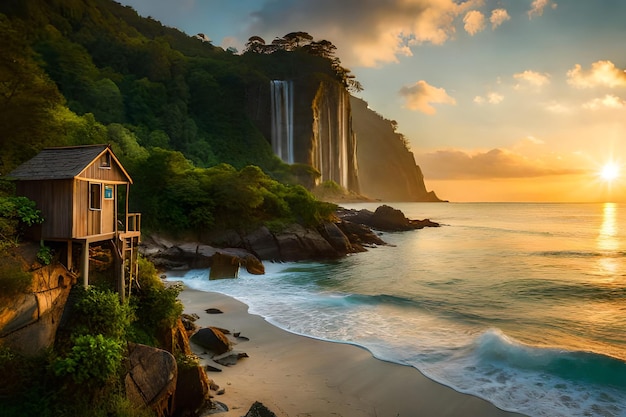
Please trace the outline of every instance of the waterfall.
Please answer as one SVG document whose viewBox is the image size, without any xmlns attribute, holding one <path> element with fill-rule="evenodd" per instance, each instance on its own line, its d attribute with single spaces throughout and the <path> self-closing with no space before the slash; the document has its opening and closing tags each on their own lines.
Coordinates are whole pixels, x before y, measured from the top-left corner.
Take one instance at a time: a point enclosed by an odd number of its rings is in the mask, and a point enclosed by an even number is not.
<svg viewBox="0 0 626 417">
<path fill-rule="evenodd" d="M 293 89 L 293 81 L 273 80 L 271 82 L 271 138 L 272 148 L 275 154 L 285 162 L 290 164 L 294 164 L 294 152 L 293 117 L 294 110 Z"/>
<path fill-rule="evenodd" d="M 358 186 L 356 162 L 356 148 L 355 137 L 352 131 L 349 98 L 349 93 L 339 86 L 327 84 L 320 88 L 313 107 L 314 117 L 314 165 L 321 173 L 321 181 L 331 180 L 348 189 L 358 192 Z"/>
</svg>

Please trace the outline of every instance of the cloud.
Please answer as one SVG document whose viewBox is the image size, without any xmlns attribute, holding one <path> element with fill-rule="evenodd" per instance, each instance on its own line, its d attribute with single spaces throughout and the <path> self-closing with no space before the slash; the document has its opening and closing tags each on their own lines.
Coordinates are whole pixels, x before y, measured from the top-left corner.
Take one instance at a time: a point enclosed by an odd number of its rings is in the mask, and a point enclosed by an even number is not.
<svg viewBox="0 0 626 417">
<path fill-rule="evenodd" d="M 417 155 L 416 159 L 423 172 L 429 172 L 429 179 L 475 179 L 498 178 L 530 178 L 576 174 L 582 170 L 555 167 L 540 159 L 532 160 L 520 154 L 496 148 L 486 152 L 470 153 L 459 150 L 439 150 L 434 152 Z"/>
<path fill-rule="evenodd" d="M 307 0 L 276 0 L 263 2 L 259 9 L 251 15 L 252 22 L 245 32 L 263 37 L 268 42 L 275 37 L 297 30 L 308 32 L 316 39 L 326 39 L 336 44 L 341 61 L 349 66 L 366 66 L 370 67 L 398 61 L 398 56 L 410 56 L 412 47 L 423 43 L 442 44 L 455 36 L 457 21 L 469 11 L 483 5 L 484 0 L 470 0 L 459 2 L 455 0 L 386 0 L 370 1 L 364 4 L 362 0 L 318 0 L 314 2 Z"/>
<path fill-rule="evenodd" d="M 479 11 L 475 10 L 471 10 L 465 14 L 463 20 L 464 24 L 464 28 L 466 32 L 473 36 L 477 33 L 482 31 L 485 27 L 485 18 L 484 14 Z"/>
<path fill-rule="evenodd" d="M 583 108 L 590 110 L 599 110 L 603 108 L 614 109 L 620 109 L 626 107 L 626 101 L 616 96 L 611 94 L 607 94 L 604 98 L 597 98 L 583 104 Z"/>
<path fill-rule="evenodd" d="M 420 111 L 426 114 L 432 115 L 436 113 L 436 109 L 430 103 L 456 105 L 456 100 L 448 95 L 445 89 L 436 87 L 429 85 L 425 80 L 421 80 L 410 86 L 405 86 L 400 89 L 399 94 L 405 98 L 405 107 L 414 110 Z"/>
<path fill-rule="evenodd" d="M 476 96 L 473 101 L 477 104 L 483 104 L 487 103 L 492 104 L 497 104 L 501 103 L 504 99 L 504 98 L 505 97 L 498 93 L 494 92 L 490 92 L 484 97 L 480 96 Z"/>
<path fill-rule="evenodd" d="M 514 88 L 518 89 L 523 88 L 523 84 L 538 87 L 542 87 L 550 82 L 550 75 L 546 73 L 542 74 L 531 70 L 527 70 L 513 75 L 514 78 L 523 82 L 516 85 Z"/>
<path fill-rule="evenodd" d="M 531 5 L 531 9 L 527 12 L 530 19 L 536 16 L 542 16 L 545 8 L 550 5 L 552 9 L 557 9 L 557 4 L 549 0 L 533 0 Z"/>
<path fill-rule="evenodd" d="M 567 74 L 569 84 L 577 88 L 590 88 L 598 86 L 613 87 L 626 87 L 626 70 L 619 69 L 610 61 L 606 60 L 602 60 L 592 63 L 590 71 L 584 71 L 580 65 L 576 64 L 573 69 L 569 70 Z"/>
<path fill-rule="evenodd" d="M 493 10 L 490 17 L 490 21 L 492 25 L 492 29 L 494 30 L 506 21 L 510 20 L 511 18 L 506 9 L 496 9 L 494 10 Z"/>
</svg>

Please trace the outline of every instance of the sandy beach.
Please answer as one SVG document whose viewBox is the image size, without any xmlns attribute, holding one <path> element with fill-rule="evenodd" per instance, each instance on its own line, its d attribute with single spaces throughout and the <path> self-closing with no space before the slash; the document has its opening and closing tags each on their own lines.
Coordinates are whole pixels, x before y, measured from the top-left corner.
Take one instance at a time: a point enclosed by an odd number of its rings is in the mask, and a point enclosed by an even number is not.
<svg viewBox="0 0 626 417">
<path fill-rule="evenodd" d="M 215 326 L 239 333 L 250 340 L 241 341 L 234 346 L 233 352 L 245 352 L 249 357 L 241 359 L 233 366 L 216 365 L 201 347 L 191 344 L 203 363 L 218 366 L 223 372 L 208 372 L 208 376 L 226 391 L 214 399 L 228 406 L 229 412 L 217 414 L 226 417 L 242 417 L 255 401 L 260 401 L 280 417 L 324 417 L 331 416 L 354 417 L 406 417 L 417 416 L 500 417 L 521 415 L 503 411 L 484 400 L 457 392 L 431 380 L 412 367 L 382 361 L 375 358 L 366 350 L 353 345 L 329 342 L 294 334 L 275 327 L 259 316 L 249 314 L 245 304 L 225 295 L 185 289 L 179 297 L 185 307 L 185 313 L 198 315 L 197 325 L 201 327 Z M 204 311 L 209 308 L 218 308 L 224 314 L 209 314 Z"/>
</svg>

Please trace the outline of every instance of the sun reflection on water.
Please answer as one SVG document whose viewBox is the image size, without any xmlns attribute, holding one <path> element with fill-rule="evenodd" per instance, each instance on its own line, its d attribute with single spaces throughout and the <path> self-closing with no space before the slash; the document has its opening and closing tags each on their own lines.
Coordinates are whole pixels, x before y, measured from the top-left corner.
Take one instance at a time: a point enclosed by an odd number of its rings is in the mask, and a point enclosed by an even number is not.
<svg viewBox="0 0 626 417">
<path fill-rule="evenodd" d="M 617 203 L 605 203 L 603 207 L 603 213 L 602 222 L 597 239 L 597 248 L 606 253 L 599 260 L 599 268 L 609 274 L 613 274 L 617 273 L 618 263 L 615 257 L 615 252 L 619 250 L 620 244 L 618 236 L 619 234 L 617 218 Z"/>
<path fill-rule="evenodd" d="M 597 240 L 599 249 L 606 251 L 615 251 L 619 249 L 618 230 L 618 225 L 616 220 L 617 214 L 617 203 L 605 203 L 603 207 L 603 217 L 602 222 Z"/>
</svg>

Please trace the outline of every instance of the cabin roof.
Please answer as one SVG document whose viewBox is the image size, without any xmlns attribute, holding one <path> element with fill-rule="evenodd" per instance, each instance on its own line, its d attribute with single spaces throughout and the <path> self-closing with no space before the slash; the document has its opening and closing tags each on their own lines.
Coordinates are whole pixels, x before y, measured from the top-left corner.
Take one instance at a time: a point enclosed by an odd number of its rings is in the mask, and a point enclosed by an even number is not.
<svg viewBox="0 0 626 417">
<path fill-rule="evenodd" d="M 132 181 L 111 150 L 109 145 L 105 144 L 99 144 L 97 145 L 88 145 L 64 147 L 47 148 L 43 149 L 40 153 L 11 172 L 8 176 L 20 180 L 46 180 L 71 179 L 77 176 L 95 160 L 105 152 L 109 151 L 130 182 Z"/>
</svg>

